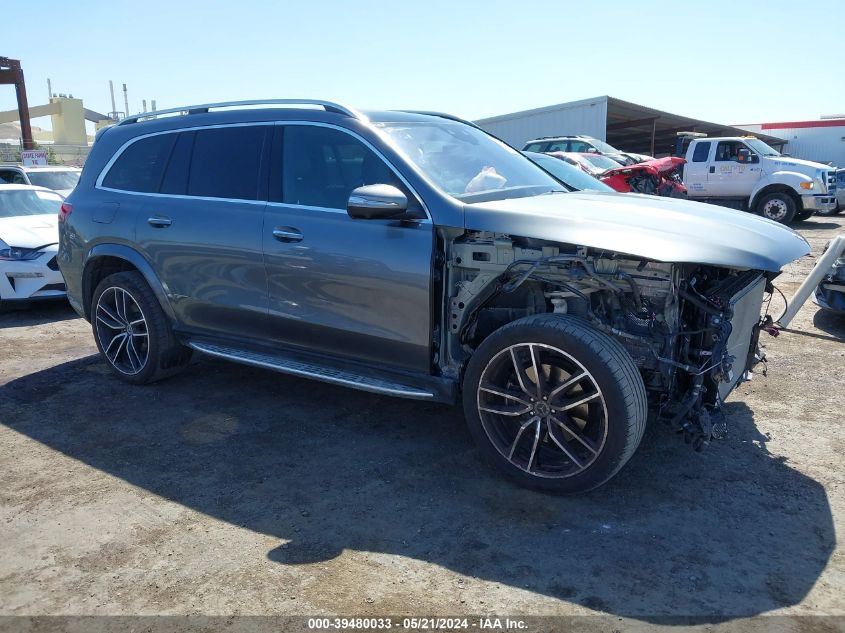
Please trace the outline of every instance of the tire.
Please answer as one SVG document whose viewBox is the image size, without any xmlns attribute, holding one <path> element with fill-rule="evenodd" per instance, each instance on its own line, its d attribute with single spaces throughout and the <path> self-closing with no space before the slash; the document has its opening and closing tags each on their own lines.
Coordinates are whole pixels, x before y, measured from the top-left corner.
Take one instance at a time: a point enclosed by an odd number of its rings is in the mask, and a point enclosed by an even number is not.
<svg viewBox="0 0 845 633">
<path fill-rule="evenodd" d="M 784 224 L 788 224 L 793 221 L 796 213 L 796 205 L 792 196 L 785 192 L 774 192 L 765 195 L 760 198 L 756 205 L 755 211 L 761 216 L 770 220 Z"/>
<path fill-rule="evenodd" d="M 810 217 L 814 215 L 814 210 L 805 210 L 795 214 L 793 221 L 797 222 L 801 222 L 806 220 L 810 218 Z"/>
<path fill-rule="evenodd" d="M 114 273 L 101 281 L 94 292 L 90 310 L 93 334 L 99 351 L 114 374 L 130 384 L 147 384 L 175 374 L 188 364 L 192 354 L 190 349 L 180 344 L 173 333 L 172 328 L 157 299 L 141 274 L 134 271 Z"/>
<path fill-rule="evenodd" d="M 817 215 L 830 217 L 836 215 L 840 214 L 845 209 L 841 205 L 837 205 L 833 210 L 827 211 L 816 211 Z"/>
<path fill-rule="evenodd" d="M 469 430 L 485 458 L 517 484 L 532 489 L 557 493 L 578 493 L 593 489 L 608 481 L 628 462 L 641 441 L 647 418 L 647 399 L 642 377 L 629 354 L 618 341 L 592 328 L 588 322 L 573 316 L 545 314 L 523 318 L 505 325 L 483 341 L 468 362 L 463 382 L 463 405 Z M 538 391 L 534 366 L 540 366 L 544 385 Z M 525 370 L 518 374 L 517 366 Z"/>
</svg>

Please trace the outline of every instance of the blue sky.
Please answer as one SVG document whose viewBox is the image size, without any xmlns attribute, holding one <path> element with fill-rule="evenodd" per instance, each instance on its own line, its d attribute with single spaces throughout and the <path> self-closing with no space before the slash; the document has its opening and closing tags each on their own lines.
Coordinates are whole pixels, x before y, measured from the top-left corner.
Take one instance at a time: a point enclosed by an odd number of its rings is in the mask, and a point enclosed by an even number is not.
<svg viewBox="0 0 845 633">
<path fill-rule="evenodd" d="M 477 118 L 606 94 L 664 110 L 723 123 L 743 123 L 811 118 L 845 112 L 845 80 L 842 76 L 844 1 L 666 1 L 542 2 L 434 0 L 411 2 L 313 0 L 306 2 L 239 0 L 108 2 L 96 0 L 38 0 L 37 23 L 29 11 L 4 11 L 0 55 L 22 59 L 31 106 L 47 102 L 46 78 L 52 79 L 53 90 L 84 98 L 85 106 L 104 113 L 110 110 L 108 79 L 116 82 L 118 110 L 123 110 L 120 84 L 128 84 L 131 111 L 141 111 L 141 99 L 156 99 L 159 108 L 214 101 L 269 97 L 309 97 L 339 100 L 361 108 L 407 108 L 440 110 Z M 15 108 L 14 90 L 0 85 L 0 110 Z M 33 122 L 49 128 L 48 117 Z"/>
</svg>

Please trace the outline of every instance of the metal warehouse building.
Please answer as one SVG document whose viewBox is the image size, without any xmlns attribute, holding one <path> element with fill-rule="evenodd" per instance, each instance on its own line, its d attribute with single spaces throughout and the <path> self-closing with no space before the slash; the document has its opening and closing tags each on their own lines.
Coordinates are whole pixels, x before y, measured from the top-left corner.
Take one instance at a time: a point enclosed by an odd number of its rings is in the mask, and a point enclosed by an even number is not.
<svg viewBox="0 0 845 633">
<path fill-rule="evenodd" d="M 595 98 L 555 105 L 482 119 L 475 122 L 479 126 L 521 150 L 527 140 L 548 136 L 583 134 L 603 140 L 623 151 L 660 156 L 669 155 L 673 151 L 678 132 L 688 131 L 704 133 L 710 136 L 741 136 L 750 134 L 747 129 L 703 121 L 642 106 L 608 96 L 601 96 Z M 780 136 L 759 132 L 754 134 L 778 150 L 786 143 Z"/>
<path fill-rule="evenodd" d="M 838 167 L 845 167 L 845 118 L 838 117 L 811 121 L 782 122 L 741 125 L 739 127 L 755 135 L 764 134 L 774 134 L 786 140 L 788 145 L 785 151 L 792 157 L 823 163 L 830 163 Z"/>
</svg>

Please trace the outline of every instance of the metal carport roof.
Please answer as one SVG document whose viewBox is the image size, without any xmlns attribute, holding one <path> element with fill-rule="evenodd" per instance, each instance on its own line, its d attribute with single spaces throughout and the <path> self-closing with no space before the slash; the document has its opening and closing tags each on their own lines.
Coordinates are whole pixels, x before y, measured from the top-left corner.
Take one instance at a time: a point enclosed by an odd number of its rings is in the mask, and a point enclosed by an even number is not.
<svg viewBox="0 0 845 633">
<path fill-rule="evenodd" d="M 653 155 L 667 155 L 673 151 L 678 132 L 690 131 L 704 133 L 711 137 L 722 136 L 749 136 L 749 132 L 740 128 L 714 123 L 670 113 L 639 105 L 608 96 L 607 101 L 606 132 L 606 141 L 620 150 Z M 783 139 L 769 135 L 757 133 L 753 135 L 775 147 L 781 147 L 787 142 Z"/>
</svg>

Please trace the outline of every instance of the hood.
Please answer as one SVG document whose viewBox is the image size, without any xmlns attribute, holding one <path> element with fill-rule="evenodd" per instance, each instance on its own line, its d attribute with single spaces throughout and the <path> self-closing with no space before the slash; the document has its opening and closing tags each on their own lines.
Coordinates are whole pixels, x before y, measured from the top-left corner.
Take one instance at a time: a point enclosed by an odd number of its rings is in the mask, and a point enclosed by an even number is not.
<svg viewBox="0 0 845 633">
<path fill-rule="evenodd" d="M 663 158 L 648 160 L 638 164 L 646 165 L 654 168 L 658 173 L 663 174 L 671 172 L 688 161 L 679 157 L 665 157 Z"/>
<path fill-rule="evenodd" d="M 766 162 L 767 166 L 773 167 L 773 171 L 781 171 L 799 168 L 798 171 L 811 175 L 817 170 L 832 171 L 836 169 L 827 165 L 806 160 L 783 156 L 769 156 L 767 157 L 762 157 Z"/>
<path fill-rule="evenodd" d="M 56 214 L 48 214 L 44 215 L 36 215 L 16 216 L 8 218 L 0 218 L 0 239 L 10 246 L 24 248 L 35 248 L 58 242 L 58 219 Z"/>
<path fill-rule="evenodd" d="M 745 212 L 680 199 L 633 194 L 589 192 L 571 192 L 464 205 L 466 229 L 493 232 L 608 250 L 659 261 L 677 263 L 698 263 L 730 268 L 778 271 L 786 264 L 809 253 L 809 245 L 802 237 L 787 227 Z"/>
</svg>

